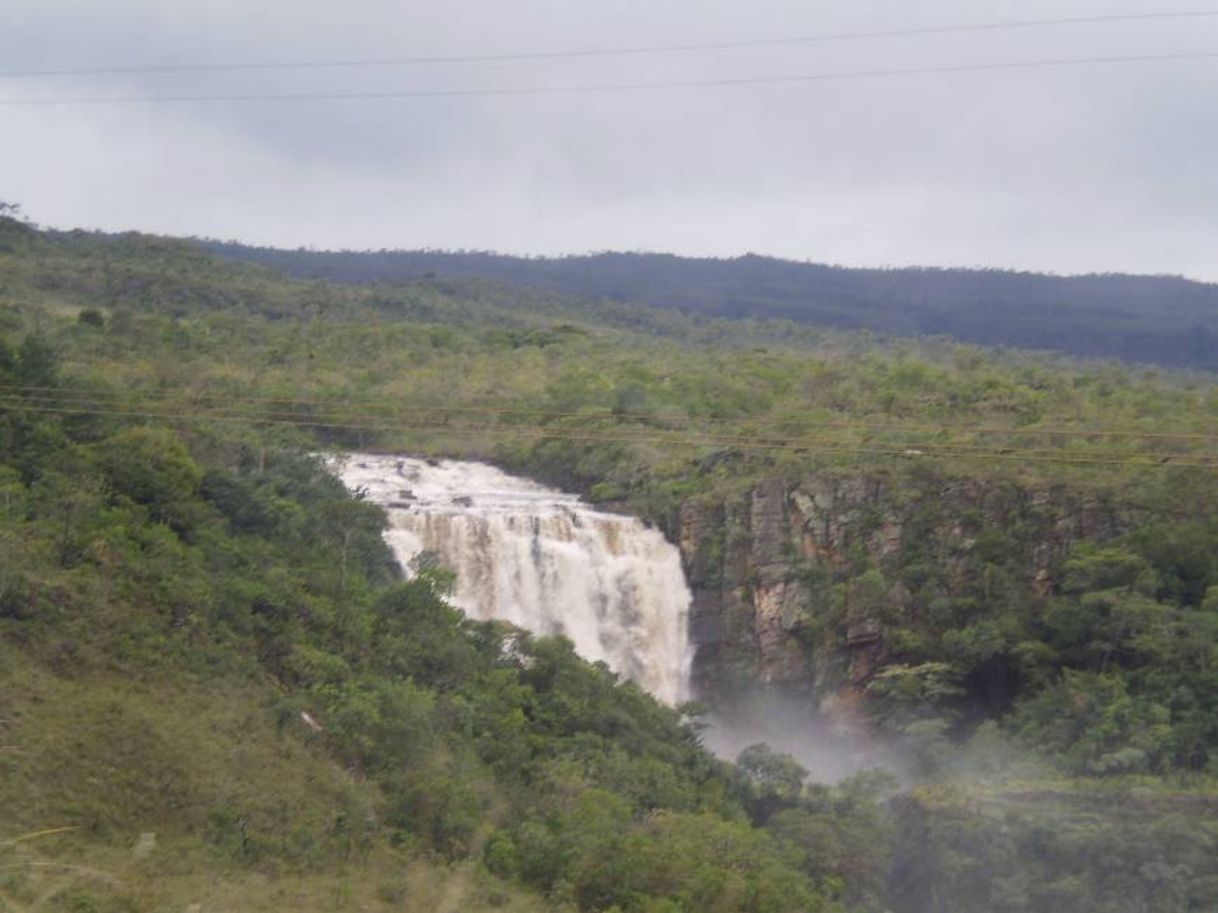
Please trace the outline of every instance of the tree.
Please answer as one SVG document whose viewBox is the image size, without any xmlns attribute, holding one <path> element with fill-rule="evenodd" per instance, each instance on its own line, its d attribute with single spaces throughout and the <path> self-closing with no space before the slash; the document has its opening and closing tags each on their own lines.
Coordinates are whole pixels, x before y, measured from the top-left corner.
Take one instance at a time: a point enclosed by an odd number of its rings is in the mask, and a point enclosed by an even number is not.
<svg viewBox="0 0 1218 913">
<path fill-rule="evenodd" d="M 184 512 L 199 490 L 204 475 L 174 431 L 162 428 L 138 427 L 117 434 L 100 445 L 100 464 L 113 492 L 148 507 L 158 521 L 180 524 L 187 519 Z"/>
<path fill-rule="evenodd" d="M 746 747 L 740 754 L 736 762 L 741 774 L 748 778 L 747 789 L 751 814 L 755 822 L 763 824 L 779 809 L 795 805 L 798 801 L 808 772 L 792 756 L 774 751 L 768 744 L 760 743 Z"/>
<path fill-rule="evenodd" d="M 25 336 L 18 350 L 17 355 L 15 376 L 20 385 L 28 387 L 52 387 L 57 385 L 58 354 L 42 334 L 30 334 Z"/>
</svg>

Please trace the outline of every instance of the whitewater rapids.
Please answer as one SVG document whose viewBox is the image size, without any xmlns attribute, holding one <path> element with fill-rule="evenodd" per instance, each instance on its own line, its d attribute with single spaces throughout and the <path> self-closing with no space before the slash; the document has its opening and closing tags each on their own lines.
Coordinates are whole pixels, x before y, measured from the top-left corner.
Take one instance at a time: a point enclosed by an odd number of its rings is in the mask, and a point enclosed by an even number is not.
<svg viewBox="0 0 1218 913">
<path fill-rule="evenodd" d="M 386 509 L 391 524 L 384 536 L 406 574 L 419 554 L 430 553 L 457 575 L 452 601 L 473 619 L 506 621 L 539 635 L 566 635 L 584 659 L 603 662 L 669 704 L 688 698 L 689 652 L 687 629 L 690 595 L 676 547 L 635 518 L 598 511 L 578 498 L 480 463 L 351 453 L 335 462 L 335 470 L 346 486 Z"/>
</svg>

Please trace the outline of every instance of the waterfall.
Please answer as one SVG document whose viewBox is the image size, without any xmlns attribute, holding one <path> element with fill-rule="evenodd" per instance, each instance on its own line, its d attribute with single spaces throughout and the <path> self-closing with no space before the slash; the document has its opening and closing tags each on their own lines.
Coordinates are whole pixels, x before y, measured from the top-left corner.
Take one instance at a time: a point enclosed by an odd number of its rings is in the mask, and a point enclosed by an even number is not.
<svg viewBox="0 0 1218 913">
<path fill-rule="evenodd" d="M 474 462 L 430 461 L 408 457 L 350 454 L 335 465 L 347 488 L 365 491 L 369 500 L 386 508 L 391 526 L 384 536 L 407 574 L 414 558 L 427 551 L 457 575 L 453 602 L 471 618 L 503 620 L 540 635 L 563 634 L 585 660 L 604 662 L 670 705 L 687 698 L 689 659 L 687 620 L 690 597 L 676 548 L 635 518 L 597 511 L 576 497 Z"/>
</svg>

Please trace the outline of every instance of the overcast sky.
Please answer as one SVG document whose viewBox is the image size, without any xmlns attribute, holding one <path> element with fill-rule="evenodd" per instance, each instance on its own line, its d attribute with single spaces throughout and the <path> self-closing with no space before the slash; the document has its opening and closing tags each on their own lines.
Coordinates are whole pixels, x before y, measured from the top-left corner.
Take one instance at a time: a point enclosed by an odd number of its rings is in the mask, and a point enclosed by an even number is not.
<svg viewBox="0 0 1218 913">
<path fill-rule="evenodd" d="M 1218 282 L 1218 59 L 760 85 L 622 92 L 379 100 L 0 106 L 0 199 L 17 202 L 41 224 L 192 234 L 284 246 L 474 248 L 533 254 L 628 248 L 713 256 L 750 252 L 849 265 L 983 265 L 1069 272 L 1107 271 L 1177 273 Z M 244 63 L 529 52 L 713 42 L 1199 8 L 1139 0 L 986 0 L 749 0 L 471 0 L 450 4 L 404 0 L 3 0 L 0 9 L 0 68 L 5 71 L 202 63 Z M 632 82 L 697 81 L 1084 57 L 1218 52 L 1218 17 L 1080 25 L 683 53 L 358 68 L 0 78 L 0 101 L 81 97 L 529 88 Z"/>
</svg>

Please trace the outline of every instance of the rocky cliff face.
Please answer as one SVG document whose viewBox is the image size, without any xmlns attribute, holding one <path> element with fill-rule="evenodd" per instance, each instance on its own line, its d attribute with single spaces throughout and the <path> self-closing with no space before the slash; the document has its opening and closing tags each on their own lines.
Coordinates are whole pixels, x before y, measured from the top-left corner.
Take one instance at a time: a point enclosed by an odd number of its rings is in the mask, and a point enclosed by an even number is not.
<svg viewBox="0 0 1218 913">
<path fill-rule="evenodd" d="M 909 649 L 893 635 L 951 600 L 984 600 L 1000 589 L 1004 597 L 1043 602 L 1052 589 L 1055 566 L 1078 540 L 1107 541 L 1129 528 L 1129 510 L 1119 511 L 1102 493 L 1026 487 L 1010 482 L 959 481 L 930 474 L 893 474 L 771 479 L 734 498 L 688 502 L 678 511 L 677 536 L 693 597 L 689 632 L 696 651 L 693 670 L 695 692 L 713 704 L 727 699 L 743 685 L 753 684 L 807 695 L 828 712 L 851 715 L 877 671 Z"/>
</svg>

